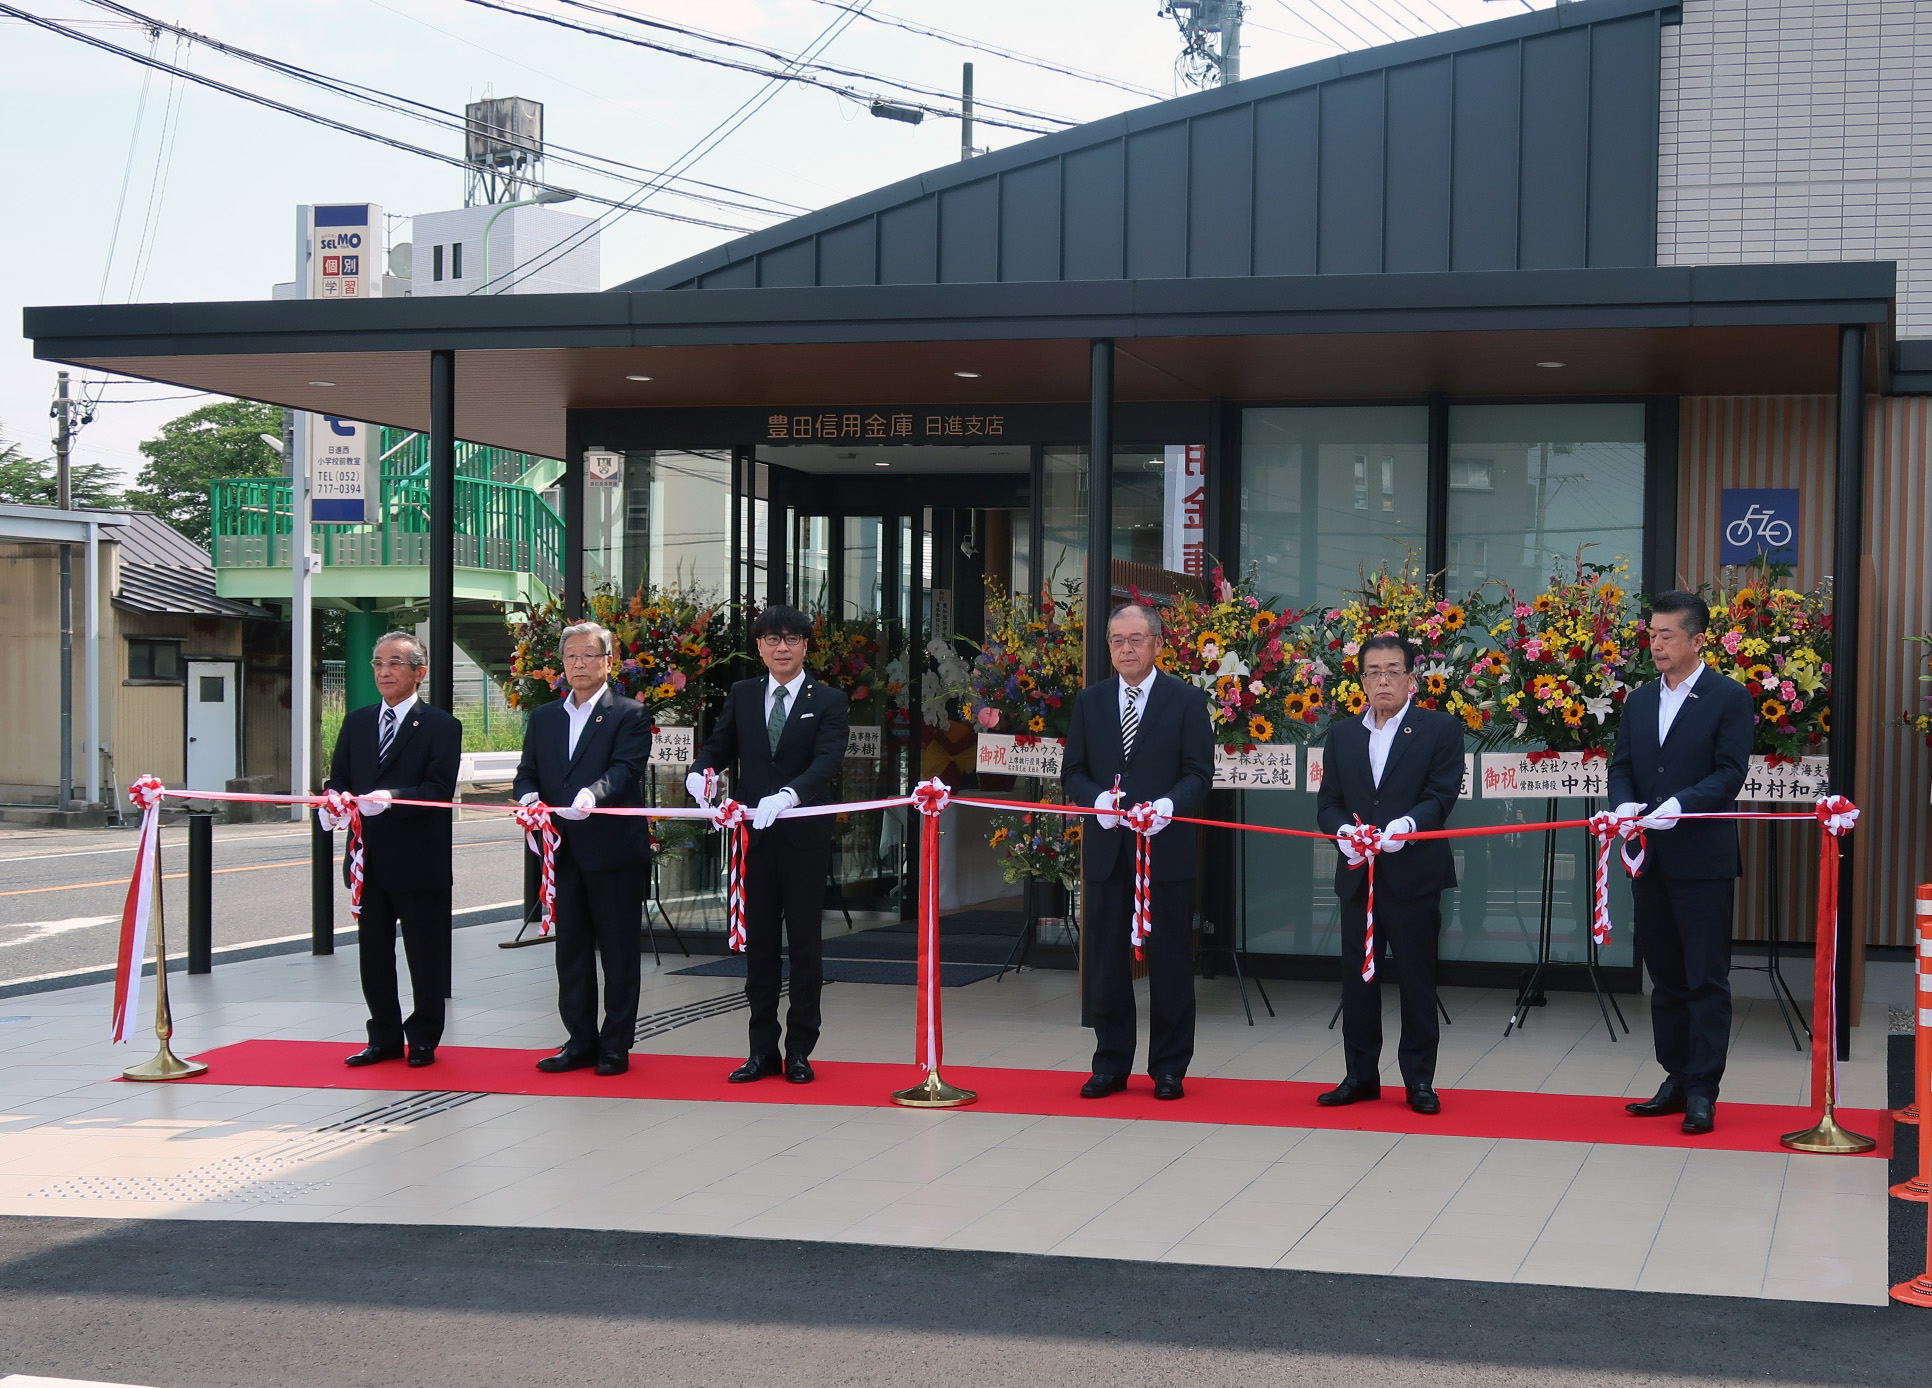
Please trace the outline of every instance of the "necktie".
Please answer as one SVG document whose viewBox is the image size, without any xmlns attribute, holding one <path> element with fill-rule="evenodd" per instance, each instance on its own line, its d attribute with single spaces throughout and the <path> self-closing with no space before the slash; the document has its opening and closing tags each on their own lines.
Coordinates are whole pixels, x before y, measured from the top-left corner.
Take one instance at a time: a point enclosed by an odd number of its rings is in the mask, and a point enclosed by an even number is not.
<svg viewBox="0 0 1932 1388">
<path fill-rule="evenodd" d="M 396 715 L 393 707 L 386 706 L 383 712 L 379 737 L 379 760 L 387 755 L 395 733 Z"/>
<path fill-rule="evenodd" d="M 1137 702 L 1140 690 L 1130 685 L 1126 691 L 1127 705 L 1122 717 L 1121 732 L 1123 755 L 1123 760 L 1131 758 L 1139 720 Z"/>
<path fill-rule="evenodd" d="M 785 707 L 788 691 L 782 685 L 777 688 L 774 696 L 772 709 L 768 721 L 769 750 L 775 755 L 782 733 L 785 721 Z"/>
</svg>

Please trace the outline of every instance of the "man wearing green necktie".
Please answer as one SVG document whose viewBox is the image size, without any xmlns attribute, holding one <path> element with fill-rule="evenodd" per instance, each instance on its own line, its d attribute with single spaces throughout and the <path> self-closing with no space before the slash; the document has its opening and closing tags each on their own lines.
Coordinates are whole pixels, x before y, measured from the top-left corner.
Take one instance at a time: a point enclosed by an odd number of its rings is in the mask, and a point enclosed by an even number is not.
<svg viewBox="0 0 1932 1388">
<path fill-rule="evenodd" d="M 719 718 L 686 779 L 692 798 L 706 803 L 708 773 L 729 772 L 734 798 L 755 806 L 745 880 L 747 995 L 750 1011 L 748 1060 L 728 1077 L 739 1084 L 782 1073 L 792 1083 L 809 1083 L 814 1077 L 809 1058 L 821 1029 L 822 920 L 834 816 L 782 816 L 789 810 L 827 803 L 847 749 L 848 717 L 845 693 L 816 679 L 804 669 L 812 622 L 795 608 L 772 605 L 755 617 L 750 632 L 768 674 L 733 684 Z M 778 1006 L 782 975 L 781 932 L 790 954 L 791 998 L 781 1042 Z"/>
</svg>

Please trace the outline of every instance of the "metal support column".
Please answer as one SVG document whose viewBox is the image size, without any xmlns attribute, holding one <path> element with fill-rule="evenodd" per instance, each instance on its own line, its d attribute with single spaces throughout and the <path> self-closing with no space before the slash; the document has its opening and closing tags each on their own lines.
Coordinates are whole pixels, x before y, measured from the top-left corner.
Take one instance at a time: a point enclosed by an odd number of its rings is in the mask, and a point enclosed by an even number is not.
<svg viewBox="0 0 1932 1388">
<path fill-rule="evenodd" d="M 438 349 L 431 352 L 429 465 L 430 503 L 429 641 L 430 665 L 428 702 L 446 711 L 453 710 L 454 603 L 455 385 L 454 350 Z"/>
<path fill-rule="evenodd" d="M 1084 650 L 1086 683 L 1104 679 L 1111 669 L 1107 641 L 1107 617 L 1111 607 L 1112 539 L 1112 472 L 1115 345 L 1112 339 L 1094 339 L 1091 343 L 1090 419 L 1087 479 L 1088 509 L 1087 552 L 1083 588 L 1085 601 Z M 1089 984 L 1089 961 L 1092 951 L 1080 949 L 1081 998 L 1081 1026 L 1094 1026 L 1092 990 Z M 1088 919 L 1083 922 L 1083 933 L 1098 924 Z M 1039 568 L 1039 555 L 1033 558 L 1036 573 Z M 1044 500 L 1035 496 L 1036 510 Z"/>
<path fill-rule="evenodd" d="M 334 870 L 333 835 L 323 829 L 314 816 L 310 814 L 311 836 L 311 955 L 332 955 L 334 951 Z"/>
<path fill-rule="evenodd" d="M 188 816 L 188 894 L 187 971 L 191 974 L 211 973 L 212 957 L 212 813 L 196 812 Z"/>
<path fill-rule="evenodd" d="M 1855 787 L 1860 683 L 1859 652 L 1864 544 L 1865 476 L 1865 369 L 1866 335 L 1864 325 L 1844 325 L 1840 331 L 1833 574 L 1834 650 L 1829 778 L 1831 792 L 1852 797 Z M 1841 840 L 1837 991 L 1837 1049 L 1840 1060 L 1849 1059 L 1851 1006 L 1855 838 Z"/>
<path fill-rule="evenodd" d="M 1425 547 L 1425 575 L 1438 590 L 1446 586 L 1446 571 L 1448 563 L 1449 447 L 1448 426 L 1449 412 L 1446 400 L 1439 394 L 1430 396 L 1428 400 Z"/>
</svg>

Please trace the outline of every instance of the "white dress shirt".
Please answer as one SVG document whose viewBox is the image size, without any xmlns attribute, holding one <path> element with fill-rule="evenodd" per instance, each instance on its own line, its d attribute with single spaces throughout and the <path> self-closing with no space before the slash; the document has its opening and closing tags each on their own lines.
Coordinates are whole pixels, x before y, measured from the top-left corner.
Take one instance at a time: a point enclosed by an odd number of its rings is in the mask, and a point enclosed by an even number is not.
<svg viewBox="0 0 1932 1388">
<path fill-rule="evenodd" d="M 1674 721 L 1690 695 L 1693 686 L 1705 667 L 1700 658 L 1695 669 L 1673 690 L 1667 680 L 1660 680 L 1658 739 L 1660 747 L 1667 738 Z"/>
<path fill-rule="evenodd" d="M 1375 723 L 1375 711 L 1372 706 L 1364 712 L 1362 721 L 1369 734 L 1369 757 L 1374 784 L 1379 787 L 1394 740 L 1412 701 L 1406 701 L 1379 729 Z"/>
<path fill-rule="evenodd" d="M 413 691 L 399 703 L 393 706 L 394 713 L 392 743 L 394 736 L 399 736 L 409 714 L 417 702 L 417 696 Z M 385 703 L 384 710 L 378 712 L 376 731 L 378 750 L 382 743 L 382 721 L 386 711 L 391 707 Z"/>
<path fill-rule="evenodd" d="M 781 686 L 786 691 L 785 709 L 787 722 L 795 711 L 798 696 L 805 678 L 805 672 L 801 666 L 800 671 L 788 682 L 781 685 L 776 677 L 768 674 L 764 700 L 765 726 L 769 726 L 777 691 Z"/>
<path fill-rule="evenodd" d="M 563 701 L 568 724 L 567 756 L 574 758 L 579 740 L 590 719 L 593 710 L 602 695 L 604 687 L 600 689 L 579 705 L 574 691 Z"/>
<path fill-rule="evenodd" d="M 1128 704 L 1127 690 L 1131 687 L 1138 691 L 1136 697 L 1138 716 L 1144 719 L 1152 687 L 1158 673 L 1158 669 L 1151 669 L 1138 685 L 1129 686 L 1125 678 L 1120 676 L 1117 700 L 1119 717 L 1124 721 Z"/>
</svg>

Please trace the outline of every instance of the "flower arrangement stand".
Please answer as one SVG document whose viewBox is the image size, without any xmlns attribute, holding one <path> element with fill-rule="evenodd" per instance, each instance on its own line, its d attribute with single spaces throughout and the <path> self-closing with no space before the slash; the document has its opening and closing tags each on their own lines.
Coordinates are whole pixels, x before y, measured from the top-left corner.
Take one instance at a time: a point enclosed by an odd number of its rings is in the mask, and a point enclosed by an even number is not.
<svg viewBox="0 0 1932 1388">
<path fill-rule="evenodd" d="M 1249 1027 L 1255 1026 L 1255 1021 L 1248 998 L 1244 972 L 1241 966 L 1241 950 L 1231 943 L 1224 945 L 1203 943 L 1196 958 L 1204 978 L 1214 978 L 1211 960 L 1218 955 L 1225 955 L 1232 966 Z M 1257 975 L 1254 985 L 1271 1018 L 1277 1015 L 1260 979 Z M 1203 921 L 1200 936 L 1204 941 L 1210 938 L 1207 927 L 1213 923 Z"/>
<path fill-rule="evenodd" d="M 1529 1007 L 1547 1005 L 1543 984 L 1545 975 L 1552 963 L 1568 963 L 1552 959 L 1557 842 L 1555 829 L 1545 831 L 1537 952 L 1519 992 L 1512 1016 L 1505 1028 L 1505 1038 L 1525 1023 Z M 1599 948 L 1586 923 L 1584 934 L 1586 945 L 1583 965 L 1592 985 L 1606 1029 L 1613 1044 L 1619 1039 L 1611 1018 L 1613 1010 L 1626 1035 L 1630 1028 L 1612 994 L 1603 987 L 1599 972 Z M 1553 796 L 1546 801 L 1546 821 L 1558 819 L 1558 800 Z M 1596 812 L 1597 801 L 1586 798 L 1580 817 L 1587 818 Z M 1580 861 L 1588 863 L 1596 846 L 1585 829 L 1586 854 Z"/>
<path fill-rule="evenodd" d="M 1028 877 L 1023 884 L 1023 926 L 995 981 L 1002 981 L 1009 968 L 1017 973 L 1024 967 L 1042 917 L 1037 905 L 1039 881 Z M 1072 947 L 1078 957 L 1080 945 L 1078 918 L 1078 896 L 1072 888 L 1066 888 L 1067 899 L 1065 920 L 1070 934 Z"/>
<path fill-rule="evenodd" d="M 1760 965 L 1731 964 L 1731 971 L 1753 971 L 1766 973 L 1795 1049 L 1804 1051 L 1804 1043 L 1799 1040 L 1794 1014 L 1809 1040 L 1812 1027 L 1803 1009 L 1798 1008 L 1796 999 L 1782 973 L 1780 960 L 1781 918 L 1779 829 L 1784 826 L 1774 822 L 1764 824 L 1765 839 L 1764 870 L 1766 913 L 1767 952 L 1766 964 Z"/>
</svg>

